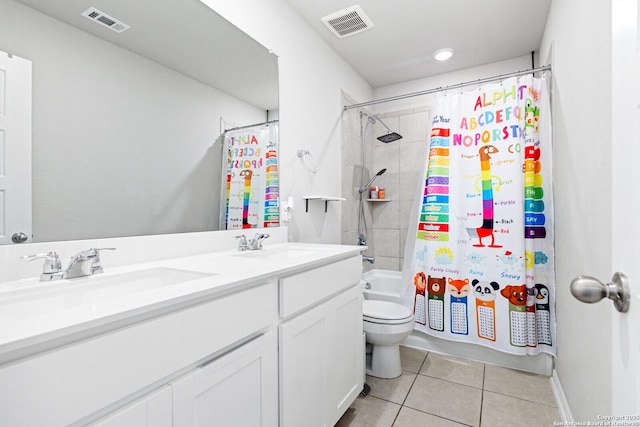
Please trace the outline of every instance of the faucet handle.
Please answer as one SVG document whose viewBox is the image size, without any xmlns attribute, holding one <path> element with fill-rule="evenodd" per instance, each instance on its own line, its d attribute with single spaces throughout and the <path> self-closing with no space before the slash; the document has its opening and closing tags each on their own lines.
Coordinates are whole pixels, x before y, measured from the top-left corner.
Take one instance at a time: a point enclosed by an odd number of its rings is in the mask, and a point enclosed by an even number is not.
<svg viewBox="0 0 640 427">
<path fill-rule="evenodd" d="M 38 259 L 46 259 L 43 267 L 43 271 L 40 278 L 41 281 L 48 281 L 57 279 L 61 278 L 62 274 L 62 265 L 56 252 L 50 251 L 51 252 L 31 255 L 27 255 L 20 257 L 21 260 L 26 261 L 32 261 Z"/>
<path fill-rule="evenodd" d="M 26 261 L 32 261 L 38 259 L 45 259 L 45 261 L 43 269 L 43 273 L 53 273 L 58 272 L 62 270 L 61 262 L 60 262 L 58 254 L 53 251 L 49 251 L 51 252 L 31 255 L 27 255 L 20 257 L 21 260 Z"/>
<path fill-rule="evenodd" d="M 113 251 L 117 249 L 112 247 L 110 248 L 93 248 L 89 249 L 89 252 L 93 254 L 91 255 L 95 258 L 91 266 L 91 274 L 94 274 L 101 273 L 104 271 L 101 264 L 100 256 L 100 251 L 102 251 L 106 250 Z"/>
<path fill-rule="evenodd" d="M 106 248 L 92 248 L 89 250 L 97 252 L 95 253 L 98 254 L 99 254 L 100 251 L 114 251 L 117 249 L 113 247 L 108 247 Z"/>
<path fill-rule="evenodd" d="M 105 250 L 116 250 L 116 248 L 90 248 L 90 249 L 82 251 L 77 254 L 77 256 L 92 257 L 99 256 L 99 252 Z"/>
</svg>

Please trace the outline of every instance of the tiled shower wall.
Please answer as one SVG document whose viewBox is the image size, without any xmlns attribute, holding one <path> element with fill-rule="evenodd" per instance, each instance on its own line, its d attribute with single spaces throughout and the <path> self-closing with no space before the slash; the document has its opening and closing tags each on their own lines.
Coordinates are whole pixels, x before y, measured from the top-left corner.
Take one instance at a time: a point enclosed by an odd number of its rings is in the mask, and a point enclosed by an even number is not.
<svg viewBox="0 0 640 427">
<path fill-rule="evenodd" d="M 386 132 L 384 126 L 379 123 L 367 127 L 364 144 L 364 166 L 361 157 L 360 126 L 359 109 L 344 111 L 342 118 L 342 197 L 347 198 L 342 207 L 342 244 L 357 244 L 358 196 L 358 189 L 361 184 L 361 172 L 364 167 L 364 184 L 379 170 L 384 168 L 388 170 L 371 185 L 384 186 L 386 202 L 365 202 L 365 212 L 368 229 L 368 248 L 366 255 L 375 256 L 375 264 L 364 263 L 365 270 L 373 269 L 402 270 L 410 214 L 415 200 L 419 195 L 424 165 L 427 160 L 428 136 L 430 125 L 430 115 L 427 107 L 380 114 L 378 115 L 390 128 L 404 136 L 400 140 L 387 144 L 379 142 L 376 138 Z M 345 104 L 354 103 L 345 96 Z"/>
</svg>

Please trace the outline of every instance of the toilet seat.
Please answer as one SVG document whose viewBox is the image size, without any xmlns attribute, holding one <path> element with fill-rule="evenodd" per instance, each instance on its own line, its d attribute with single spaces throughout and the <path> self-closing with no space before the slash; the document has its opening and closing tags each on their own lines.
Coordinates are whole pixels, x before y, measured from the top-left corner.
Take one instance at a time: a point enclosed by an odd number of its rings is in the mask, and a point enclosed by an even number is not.
<svg viewBox="0 0 640 427">
<path fill-rule="evenodd" d="M 407 307 L 393 302 L 373 300 L 363 300 L 363 320 L 368 322 L 386 324 L 402 324 L 413 320 L 413 312 Z"/>
</svg>

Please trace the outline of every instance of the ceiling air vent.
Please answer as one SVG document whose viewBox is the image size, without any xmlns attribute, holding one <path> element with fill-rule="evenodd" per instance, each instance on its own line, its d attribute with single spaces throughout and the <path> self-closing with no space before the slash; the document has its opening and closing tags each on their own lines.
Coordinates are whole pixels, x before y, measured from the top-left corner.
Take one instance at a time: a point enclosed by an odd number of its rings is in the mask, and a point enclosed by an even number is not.
<svg viewBox="0 0 640 427">
<path fill-rule="evenodd" d="M 91 7 L 81 14 L 83 16 L 93 21 L 109 28 L 115 32 L 121 33 L 130 28 L 128 25 L 100 11 L 95 8 Z"/>
<path fill-rule="evenodd" d="M 369 17 L 364 12 L 360 6 L 355 5 L 321 18 L 325 25 L 339 38 L 353 35 L 371 28 L 373 24 Z"/>
</svg>

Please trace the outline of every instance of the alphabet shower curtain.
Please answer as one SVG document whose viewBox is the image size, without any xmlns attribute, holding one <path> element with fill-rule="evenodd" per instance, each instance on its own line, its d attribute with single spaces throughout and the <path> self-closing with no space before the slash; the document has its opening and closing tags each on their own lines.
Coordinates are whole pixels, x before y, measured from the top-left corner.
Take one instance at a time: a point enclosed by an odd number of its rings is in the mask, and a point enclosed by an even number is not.
<svg viewBox="0 0 640 427">
<path fill-rule="evenodd" d="M 224 137 L 223 153 L 226 153 L 226 162 L 223 168 L 223 211 L 221 216 L 224 220 L 223 229 L 237 229 L 279 226 L 279 180 L 278 161 L 279 157 L 278 124 L 270 123 L 252 127 L 227 131 Z"/>
<path fill-rule="evenodd" d="M 551 178 L 551 129 L 549 103 L 545 80 L 528 76 L 513 78 L 469 92 L 440 94 L 436 99 L 433 111 L 429 154 L 420 195 L 421 200 L 409 275 L 405 273 L 407 284 L 406 304 L 413 309 L 417 329 L 440 338 L 477 344 L 505 352 L 522 355 L 543 352 L 555 355 L 555 298 Z"/>
</svg>

